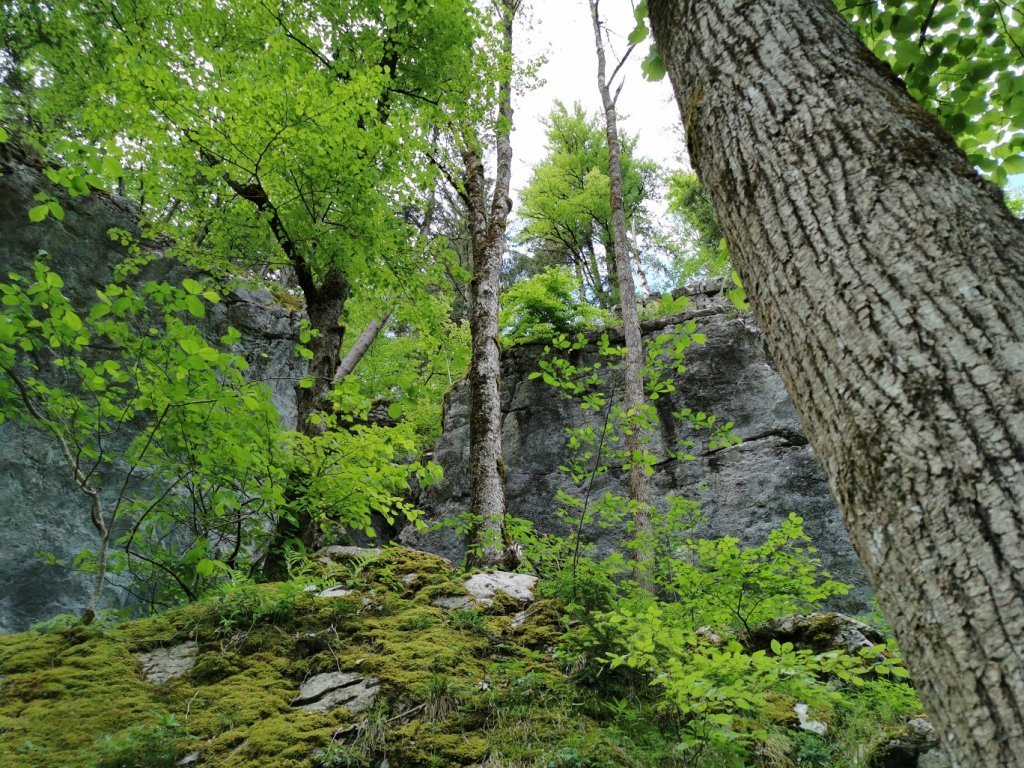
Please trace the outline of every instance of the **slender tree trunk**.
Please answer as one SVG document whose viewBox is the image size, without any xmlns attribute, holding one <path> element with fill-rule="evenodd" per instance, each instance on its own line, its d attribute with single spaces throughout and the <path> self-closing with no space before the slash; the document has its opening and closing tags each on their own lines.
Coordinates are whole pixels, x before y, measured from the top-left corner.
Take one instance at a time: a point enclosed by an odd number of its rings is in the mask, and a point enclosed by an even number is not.
<svg viewBox="0 0 1024 768">
<path fill-rule="evenodd" d="M 341 360 L 334 375 L 335 381 L 340 381 L 352 373 L 359 362 L 364 356 L 390 318 L 392 313 L 389 311 L 383 315 L 373 318 L 363 330 L 352 346 Z"/>
<path fill-rule="evenodd" d="M 1007 211 L 996 188 L 981 179 L 936 120 L 911 99 L 899 81 L 865 48 L 828 0 L 650 0 L 651 23 L 680 105 L 692 160 L 706 187 L 757 316 L 874 587 L 892 625 L 937 732 L 959 766 L 1018 766 L 1024 754 L 1024 247 L 1024 226 Z"/>
<path fill-rule="evenodd" d="M 477 566 L 493 566 L 505 562 L 505 500 L 501 432 L 502 422 L 499 381 L 500 352 L 498 318 L 501 262 L 505 251 L 507 223 L 511 205 L 509 197 L 512 159 L 510 133 L 512 122 L 511 91 L 511 68 L 508 64 L 499 84 L 498 119 L 496 123 L 496 177 L 490 204 L 486 200 L 486 181 L 483 163 L 477 148 L 471 145 L 463 150 L 465 199 L 467 203 L 472 242 L 473 260 L 470 306 L 471 354 L 469 381 L 471 394 L 469 471 L 470 479 L 470 512 L 478 521 L 470 537 L 470 563 Z M 501 0 L 499 7 L 503 49 L 511 58 L 513 23 L 518 0 Z"/>
<path fill-rule="evenodd" d="M 623 407 L 628 414 L 639 416 L 646 404 L 642 371 L 644 352 L 636 299 L 636 293 L 630 261 L 630 250 L 625 213 L 620 142 L 617 129 L 616 95 L 612 96 L 607 70 L 598 0 L 590 0 L 590 4 L 598 62 L 598 83 L 604 107 L 609 160 L 610 198 L 614 241 L 613 246 L 618 285 L 619 301 L 626 347 L 623 368 Z M 653 532 L 650 517 L 652 501 L 651 482 L 643 464 L 632 459 L 628 477 L 630 501 L 635 502 L 634 521 L 637 544 L 635 551 L 637 579 L 644 588 L 652 589 Z M 643 451 L 648 437 L 645 430 L 630 425 L 625 437 L 626 450 L 634 457 Z"/>
</svg>

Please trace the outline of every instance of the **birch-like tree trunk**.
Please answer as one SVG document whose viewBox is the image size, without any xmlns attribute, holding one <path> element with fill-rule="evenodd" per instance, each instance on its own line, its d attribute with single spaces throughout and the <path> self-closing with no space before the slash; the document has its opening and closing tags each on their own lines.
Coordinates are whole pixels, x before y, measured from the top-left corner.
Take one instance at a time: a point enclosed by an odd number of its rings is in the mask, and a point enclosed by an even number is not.
<svg viewBox="0 0 1024 768">
<path fill-rule="evenodd" d="M 598 62 L 598 83 L 604 109 L 609 160 L 610 202 L 612 221 L 614 259 L 626 352 L 624 359 L 622 405 L 627 414 L 640 415 L 646 403 L 643 378 L 644 351 L 637 306 L 625 212 L 620 140 L 618 135 L 616 101 L 621 85 L 613 97 L 611 90 L 611 82 L 618 70 L 608 77 L 598 0 L 589 0 Z M 650 510 L 652 502 L 651 480 L 645 471 L 645 463 L 632 460 L 628 476 L 629 497 L 636 504 L 633 515 L 637 544 L 634 554 L 637 564 L 637 578 L 639 583 L 649 590 L 653 587 L 650 570 L 653 543 Z M 626 451 L 636 458 L 644 448 L 647 438 L 646 431 L 631 424 L 625 435 Z"/>
<path fill-rule="evenodd" d="M 899 640 L 923 702 L 957 765 L 978 768 L 1019 765 L 1024 755 L 1024 226 L 1007 211 L 996 188 L 981 179 L 936 120 L 910 98 L 900 82 L 865 48 L 828 0 L 649 0 L 652 29 L 676 91 L 693 163 L 707 189 L 756 314 L 881 603 Z"/>
<path fill-rule="evenodd" d="M 470 144 L 462 150 L 464 168 L 463 179 L 471 234 L 473 259 L 470 304 L 471 358 L 468 378 L 470 387 L 470 453 L 469 458 L 470 512 L 478 521 L 470 535 L 470 562 L 477 566 L 500 565 L 505 559 L 505 497 L 501 434 L 502 422 L 499 381 L 500 351 L 498 318 L 501 264 L 506 245 L 506 233 L 511 204 L 509 196 L 512 164 L 511 130 L 512 120 L 511 91 L 511 67 L 506 63 L 500 76 L 498 114 L 495 131 L 496 151 L 496 177 L 490 201 L 486 199 L 486 177 L 480 149 Z M 496 4 L 500 18 L 503 51 L 511 59 L 513 26 L 518 0 L 501 0 Z"/>
</svg>

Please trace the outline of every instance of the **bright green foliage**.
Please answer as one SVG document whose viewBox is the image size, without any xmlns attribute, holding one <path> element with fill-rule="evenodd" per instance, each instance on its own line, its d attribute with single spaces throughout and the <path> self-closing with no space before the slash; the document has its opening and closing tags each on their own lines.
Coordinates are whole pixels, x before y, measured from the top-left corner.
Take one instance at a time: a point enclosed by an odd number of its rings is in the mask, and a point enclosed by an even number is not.
<svg viewBox="0 0 1024 768">
<path fill-rule="evenodd" d="M 407 498 L 411 477 L 425 488 L 440 478 L 440 467 L 432 462 L 425 465 L 411 459 L 419 446 L 407 428 L 354 423 L 346 428 L 338 428 L 338 416 L 314 416 L 325 421 L 328 428 L 322 435 L 311 437 L 295 432 L 289 433 L 284 440 L 290 481 L 288 503 L 281 508 L 280 514 L 297 518 L 301 511 L 318 522 L 327 541 L 343 540 L 349 531 L 359 531 L 370 537 L 376 536 L 371 515 L 377 513 L 390 525 L 399 517 L 415 523 L 421 513 Z M 365 408 L 362 412 L 347 410 L 346 415 L 352 420 L 366 416 Z"/>
<path fill-rule="evenodd" d="M 193 597 L 223 576 L 219 565 L 243 570 L 281 498 L 277 417 L 265 386 L 244 382 L 245 360 L 206 342 L 193 322 L 219 294 L 188 278 L 180 289 L 165 283 L 146 283 L 140 293 L 114 283 L 98 293 L 98 302 L 82 315 L 62 295 L 63 279 L 37 261 L 32 280 L 10 274 L 11 283 L 0 285 L 3 305 L 0 330 L 0 418 L 12 418 L 49 433 L 76 474 L 79 486 L 96 485 L 103 504 L 91 513 L 100 541 L 96 550 L 83 552 L 79 563 L 89 569 L 122 573 L 135 591 L 155 606 Z M 148 476 L 154 496 L 140 496 L 134 479 Z M 89 514 L 90 497 L 82 493 L 82 514 Z M 238 341 L 238 332 L 230 328 L 223 343 Z M 133 438 L 122 435 L 129 426 Z"/>
<path fill-rule="evenodd" d="M 500 323 L 505 341 L 512 344 L 551 338 L 554 334 L 567 334 L 582 330 L 604 327 L 613 324 L 614 318 L 608 311 L 580 301 L 578 295 L 573 295 L 579 288 L 569 267 L 551 267 L 530 278 L 518 282 L 504 292 Z"/>
<path fill-rule="evenodd" d="M 821 564 L 815 557 L 815 551 L 802 527 L 803 520 L 792 512 L 788 519 L 770 533 L 762 545 L 742 548 L 739 539 L 728 536 L 712 540 L 686 538 L 677 554 L 678 560 L 667 572 L 665 587 L 676 599 L 680 608 L 698 625 L 749 630 L 773 617 L 808 611 L 833 595 L 847 594 L 849 587 L 820 572 Z"/>
<path fill-rule="evenodd" d="M 511 269 L 514 277 L 528 276 L 550 266 L 564 266 L 572 268 L 580 301 L 590 301 L 608 309 L 614 304 L 615 288 L 607 149 L 602 121 L 586 115 L 578 103 L 570 110 L 557 102 L 547 122 L 548 156 L 534 170 L 533 175 L 521 194 L 520 216 L 526 224 L 519 236 L 520 241 L 532 246 L 531 255 L 516 260 Z M 623 189 L 627 226 L 644 228 L 646 224 L 643 206 L 653 193 L 655 168 L 654 163 L 634 157 L 636 138 L 624 137 L 622 141 Z"/>
<path fill-rule="evenodd" d="M 1018 192 L 1012 192 L 1007 195 L 1006 202 L 1007 206 L 1016 217 L 1020 219 L 1024 219 L 1024 193 Z"/>
<path fill-rule="evenodd" d="M 397 303 L 388 328 L 380 335 L 360 362 L 349 381 L 336 385 L 332 400 L 344 411 L 350 408 L 354 398 L 367 402 L 387 402 L 388 417 L 398 420 L 397 429 L 416 443 L 413 453 L 419 453 L 433 445 L 440 433 L 442 401 L 454 382 L 466 375 L 469 359 L 469 331 L 467 323 L 452 320 L 451 298 L 442 294 L 437 296 L 421 295 Z M 350 327 L 358 327 L 369 319 L 361 311 L 363 302 L 351 302 Z"/>
<path fill-rule="evenodd" d="M 837 5 L 855 26 L 868 46 L 905 82 L 911 95 L 937 116 L 967 154 L 971 162 L 998 184 L 1004 185 L 1008 175 L 1024 172 L 1024 82 L 1018 70 L 1024 63 L 1024 11 L 1019 5 L 998 0 L 916 0 L 905 2 L 881 0 L 865 3 L 836 0 Z"/>
<path fill-rule="evenodd" d="M 731 268 L 722 232 L 716 218 L 709 195 L 694 172 L 678 172 L 669 176 L 667 193 L 668 211 L 683 221 L 686 232 L 686 244 L 675 257 L 674 268 L 683 283 L 688 278 L 727 275 Z"/>
</svg>

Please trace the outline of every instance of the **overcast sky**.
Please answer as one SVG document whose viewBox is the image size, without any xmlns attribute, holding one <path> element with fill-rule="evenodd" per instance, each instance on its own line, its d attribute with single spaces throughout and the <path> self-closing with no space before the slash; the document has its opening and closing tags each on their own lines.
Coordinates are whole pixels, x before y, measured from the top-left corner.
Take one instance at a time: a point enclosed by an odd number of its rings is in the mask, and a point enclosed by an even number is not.
<svg viewBox="0 0 1024 768">
<path fill-rule="evenodd" d="M 513 188 L 517 191 L 528 182 L 533 167 L 545 158 L 545 131 L 542 121 L 549 113 L 556 98 L 569 105 L 578 100 L 589 114 L 601 113 L 601 101 L 597 83 L 597 63 L 592 25 L 587 0 L 549 0 L 544 3 L 536 2 L 528 18 L 533 20 L 530 27 L 516 29 L 516 54 L 521 57 L 547 56 L 547 61 L 538 74 L 543 83 L 526 92 L 516 93 L 513 140 L 514 159 Z M 620 129 L 639 137 L 639 153 L 663 164 L 677 166 L 684 151 L 679 129 L 679 114 L 667 79 L 653 84 L 642 77 L 640 64 L 649 47 L 646 41 L 636 48 L 623 70 L 625 82 L 619 101 Z M 626 39 L 634 25 L 630 3 L 619 0 L 606 0 L 600 5 L 611 32 L 611 45 L 606 47 L 610 70 L 627 48 Z"/>
<path fill-rule="evenodd" d="M 529 181 L 531 169 L 545 157 L 545 138 L 542 120 L 550 111 L 555 99 L 561 100 L 569 106 L 578 99 L 589 114 L 600 113 L 601 103 L 597 85 L 597 64 L 592 27 L 587 0 L 535 0 L 528 14 L 531 24 L 516 29 L 516 55 L 522 57 L 547 56 L 547 62 L 540 70 L 541 84 L 526 92 L 516 93 L 513 140 L 514 164 L 512 186 L 516 192 Z M 678 113 L 667 77 L 658 83 L 652 83 L 643 78 L 639 65 L 649 49 L 646 40 L 634 51 L 630 60 L 623 68 L 625 84 L 619 100 L 620 126 L 631 135 L 639 135 L 639 153 L 667 166 L 677 167 L 686 163 Z M 617 61 L 627 47 L 626 38 L 633 28 L 632 3 L 621 0 L 603 0 L 601 10 L 611 34 L 611 45 L 607 48 L 609 62 Z M 1024 175 L 1011 177 L 1009 187 L 1024 192 Z"/>
</svg>

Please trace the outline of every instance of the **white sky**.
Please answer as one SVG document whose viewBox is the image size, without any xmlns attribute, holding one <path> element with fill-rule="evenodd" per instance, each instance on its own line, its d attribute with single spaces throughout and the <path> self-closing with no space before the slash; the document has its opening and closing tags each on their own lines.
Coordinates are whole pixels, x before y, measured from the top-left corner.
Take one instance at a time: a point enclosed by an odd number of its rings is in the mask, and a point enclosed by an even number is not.
<svg viewBox="0 0 1024 768">
<path fill-rule="evenodd" d="M 556 98 L 569 106 L 579 100 L 588 114 L 601 113 L 601 104 L 597 84 L 597 64 L 588 0 L 533 0 L 527 9 L 526 24 L 517 26 L 515 44 L 517 57 L 547 56 L 547 63 L 539 70 L 541 84 L 526 92 L 518 92 L 514 97 L 513 168 L 512 188 L 515 195 L 528 182 L 533 168 L 546 156 L 543 118 L 548 115 Z M 686 164 L 679 115 L 667 77 L 655 84 L 644 79 L 639 65 L 647 53 L 649 41 L 643 41 L 619 74 L 626 81 L 619 102 L 620 129 L 639 137 L 638 154 L 653 159 L 663 166 L 676 167 Z M 611 45 L 606 44 L 610 70 L 627 47 L 626 38 L 633 28 L 632 2 L 604 0 L 600 10 L 611 33 Z M 1023 174 L 1009 178 L 1008 188 L 1024 192 Z"/>
<path fill-rule="evenodd" d="M 556 98 L 569 106 L 578 100 L 589 114 L 601 114 L 601 102 L 597 82 L 597 63 L 592 25 L 587 0 L 534 0 L 526 16 L 528 24 L 516 28 L 516 55 L 522 57 L 547 56 L 547 63 L 540 69 L 539 76 L 543 83 L 524 93 L 519 91 L 514 99 L 514 129 L 512 137 L 514 158 L 512 186 L 516 192 L 528 183 L 533 167 L 544 159 L 546 139 L 542 120 L 549 114 Z M 679 115 L 667 77 L 657 84 L 646 81 L 639 66 L 648 49 L 646 41 L 638 46 L 620 72 L 626 81 L 618 103 L 621 130 L 639 137 L 638 153 L 664 165 L 678 166 L 684 153 Z M 606 43 L 609 72 L 627 48 L 626 38 L 634 26 L 631 3 L 620 0 L 603 0 L 601 12 L 611 33 L 611 44 Z"/>
</svg>

